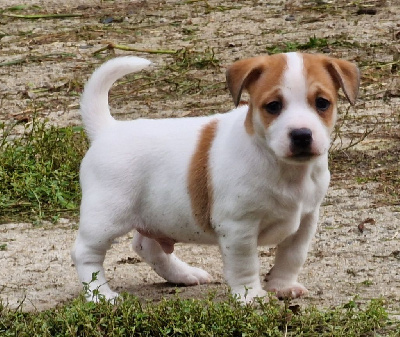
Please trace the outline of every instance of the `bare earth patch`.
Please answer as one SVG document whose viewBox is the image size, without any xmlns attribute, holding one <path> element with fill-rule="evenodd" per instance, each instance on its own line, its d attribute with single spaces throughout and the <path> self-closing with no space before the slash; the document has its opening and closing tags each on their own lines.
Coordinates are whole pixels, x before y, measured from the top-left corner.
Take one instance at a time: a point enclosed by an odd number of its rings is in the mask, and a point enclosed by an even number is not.
<svg viewBox="0 0 400 337">
<path fill-rule="evenodd" d="M 326 307 L 345 303 L 357 296 L 363 301 L 382 296 L 396 313 L 400 300 L 400 213 L 399 190 L 400 122 L 399 75 L 400 7 L 397 1 L 365 1 L 361 7 L 346 1 L 161 1 L 52 1 L 31 0 L 23 9 L 10 8 L 21 4 L 20 0 L 13 0 L 0 4 L 0 120 L 18 120 L 21 130 L 36 114 L 59 126 L 79 125 L 79 95 L 87 78 L 96 66 L 112 55 L 138 55 L 152 60 L 155 66 L 138 77 L 128 77 L 115 86 L 110 96 L 110 103 L 116 118 L 131 119 L 143 116 L 152 118 L 199 115 L 227 111 L 233 107 L 224 83 L 225 66 L 237 59 L 280 50 L 301 50 L 327 53 L 359 63 L 362 73 L 361 96 L 356 108 L 348 110 L 347 104 L 343 104 L 331 162 L 332 183 L 322 208 L 319 229 L 299 280 L 310 290 L 309 296 L 294 302 Z M 81 288 L 69 254 L 76 234 L 77 222 L 72 219 L 60 219 L 56 225 L 48 223 L 38 227 L 30 223 L 14 223 L 0 224 L 0 299 L 14 309 L 22 303 L 25 310 L 50 308 L 78 296 Z M 213 290 L 223 299 L 226 295 L 226 287 L 222 275 L 222 263 L 217 247 L 177 245 L 177 254 L 187 262 L 206 269 L 215 278 L 211 285 L 185 288 L 169 285 L 140 260 L 130 248 L 132 235 L 120 239 L 108 253 L 105 265 L 111 286 L 114 290 L 131 292 L 144 299 L 155 300 L 178 293 L 183 297 L 198 298 Z M 273 264 L 273 249 L 260 248 L 262 278 Z M 31 14 L 78 14 L 72 17 L 31 19 L 17 16 Z M 367 132 L 367 137 L 350 149 L 346 147 L 363 138 Z M 137 51 L 122 50 L 119 46 L 129 47 Z"/>
</svg>

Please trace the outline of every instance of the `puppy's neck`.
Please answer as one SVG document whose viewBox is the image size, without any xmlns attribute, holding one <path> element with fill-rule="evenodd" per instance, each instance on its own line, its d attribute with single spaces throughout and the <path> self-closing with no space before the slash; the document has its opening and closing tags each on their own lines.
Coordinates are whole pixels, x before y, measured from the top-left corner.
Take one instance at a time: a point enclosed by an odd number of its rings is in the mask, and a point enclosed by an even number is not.
<svg viewBox="0 0 400 337">
<path fill-rule="evenodd" d="M 281 173 L 282 179 L 286 179 L 288 182 L 296 183 L 300 183 L 305 181 L 309 179 L 316 180 L 324 172 L 328 170 L 327 163 L 327 153 L 320 156 L 304 162 L 295 163 L 279 160 L 278 161 L 278 168 Z"/>
</svg>

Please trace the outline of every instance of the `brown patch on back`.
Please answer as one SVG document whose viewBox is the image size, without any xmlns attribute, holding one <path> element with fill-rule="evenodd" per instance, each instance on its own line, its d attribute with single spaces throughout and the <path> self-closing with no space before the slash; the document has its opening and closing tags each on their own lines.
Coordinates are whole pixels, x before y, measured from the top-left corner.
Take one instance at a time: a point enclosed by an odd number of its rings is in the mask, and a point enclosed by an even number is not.
<svg viewBox="0 0 400 337">
<path fill-rule="evenodd" d="M 250 100 L 249 109 L 245 121 L 245 128 L 247 133 L 251 135 L 255 132 L 253 120 L 255 108 L 261 112 L 261 119 L 266 128 L 276 117 L 263 112 L 263 106 L 275 100 L 283 100 L 278 89 L 282 80 L 282 76 L 286 67 L 286 57 L 282 54 L 272 55 L 260 56 L 239 61 L 236 62 L 229 67 L 227 71 L 227 83 L 235 104 L 240 101 L 240 97 L 244 89 L 250 94 Z"/>
<path fill-rule="evenodd" d="M 197 223 L 203 230 L 211 230 L 211 223 L 210 219 L 213 200 L 212 199 L 213 190 L 209 169 L 209 152 L 217 130 L 218 120 L 212 120 L 202 128 L 198 142 L 189 167 L 188 182 L 188 187 L 191 203 L 193 215 Z"/>
<path fill-rule="evenodd" d="M 329 129 L 332 129 L 336 119 L 335 114 L 335 108 L 337 104 L 337 91 L 341 88 L 352 105 L 357 97 L 359 82 L 359 75 L 357 67 L 353 64 L 347 61 L 331 58 L 324 55 L 314 54 L 302 54 L 305 73 L 307 80 L 308 90 L 307 99 L 310 106 L 317 110 L 315 104 L 316 98 L 321 97 L 330 101 L 331 105 L 328 110 L 318 113 Z"/>
</svg>

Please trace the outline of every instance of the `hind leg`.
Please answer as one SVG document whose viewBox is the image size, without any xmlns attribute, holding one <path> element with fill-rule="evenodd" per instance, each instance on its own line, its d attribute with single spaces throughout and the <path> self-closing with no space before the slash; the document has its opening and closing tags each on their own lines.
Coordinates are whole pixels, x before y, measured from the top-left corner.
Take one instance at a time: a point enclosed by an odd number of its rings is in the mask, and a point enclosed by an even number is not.
<svg viewBox="0 0 400 337">
<path fill-rule="evenodd" d="M 142 259 L 151 266 L 158 275 L 170 282 L 176 284 L 183 284 L 188 286 L 209 283 L 211 280 L 211 276 L 205 271 L 199 268 L 193 267 L 182 261 L 173 253 L 167 254 L 156 240 L 146 237 L 137 232 L 133 240 L 133 248 Z"/>
<path fill-rule="evenodd" d="M 88 300 L 97 302 L 100 296 L 96 296 L 96 291 L 101 296 L 108 300 L 116 298 L 118 294 L 110 289 L 106 280 L 103 265 L 106 253 L 111 244 L 94 245 L 89 242 L 82 233 L 78 233 L 74 248 L 71 254 L 81 283 L 89 285 L 85 295 Z M 92 277 L 97 274 L 95 278 Z"/>
<path fill-rule="evenodd" d="M 118 295 L 116 292 L 112 291 L 107 283 L 103 266 L 106 253 L 115 239 L 129 232 L 133 228 L 124 221 L 119 218 L 113 218 L 107 215 L 113 212 L 105 207 L 100 210 L 99 207 L 87 207 L 90 206 L 84 203 L 81 212 L 80 226 L 74 247 L 71 253 L 72 258 L 76 267 L 80 282 L 87 284 L 89 289 L 86 293 L 87 300 L 97 302 L 99 298 L 98 294 L 108 300 L 115 299 Z M 92 280 L 93 273 L 97 273 L 96 279 Z"/>
</svg>

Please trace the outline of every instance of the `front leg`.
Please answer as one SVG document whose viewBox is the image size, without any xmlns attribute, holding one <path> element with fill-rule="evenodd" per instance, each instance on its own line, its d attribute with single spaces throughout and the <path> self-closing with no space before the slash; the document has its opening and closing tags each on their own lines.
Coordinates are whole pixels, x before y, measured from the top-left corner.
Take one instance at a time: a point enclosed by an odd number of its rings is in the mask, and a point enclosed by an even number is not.
<svg viewBox="0 0 400 337">
<path fill-rule="evenodd" d="M 266 277 L 266 289 L 271 292 L 275 292 L 278 298 L 296 298 L 308 293 L 307 289 L 301 284 L 297 282 L 298 275 L 306 259 L 310 244 L 316 230 L 318 218 L 318 210 L 306 215 L 301 219 L 299 228 L 296 232 L 288 237 L 277 246 L 277 250 L 275 258 L 275 264 Z"/>
<path fill-rule="evenodd" d="M 238 296 L 239 300 L 247 303 L 252 301 L 256 297 L 263 297 L 268 294 L 263 290 L 261 286 L 259 271 L 259 264 L 257 248 L 258 224 L 237 222 L 232 221 L 230 222 L 225 222 L 220 226 L 218 231 L 220 248 L 222 255 L 224 267 L 224 276 L 231 288 L 232 294 Z"/>
</svg>

